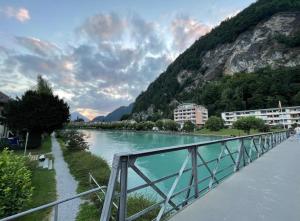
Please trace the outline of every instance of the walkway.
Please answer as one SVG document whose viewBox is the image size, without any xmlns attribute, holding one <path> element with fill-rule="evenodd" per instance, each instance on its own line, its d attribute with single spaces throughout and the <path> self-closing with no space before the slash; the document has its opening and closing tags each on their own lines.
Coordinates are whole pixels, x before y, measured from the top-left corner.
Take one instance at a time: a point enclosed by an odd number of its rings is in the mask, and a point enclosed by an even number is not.
<svg viewBox="0 0 300 221">
<path fill-rule="evenodd" d="M 181 221 L 185 220 L 190 221 L 260 221 L 280 221 L 284 220 L 293 221 L 300 221 L 300 142 L 293 137 L 291 138 L 279 145 L 257 160 L 253 163 L 244 168 L 239 172 L 231 176 L 213 190 L 171 218 L 170 221 Z"/>
<path fill-rule="evenodd" d="M 76 195 L 77 193 L 76 191 L 78 183 L 77 182 L 70 173 L 67 163 L 64 160 L 61 148 L 53 133 L 51 137 L 52 143 L 52 151 L 54 158 L 54 166 L 56 173 L 56 179 L 57 187 L 58 199 L 62 199 Z M 75 220 L 77 212 L 79 211 L 79 207 L 81 203 L 81 199 L 76 199 L 59 205 L 58 210 L 58 221 L 71 221 Z"/>
</svg>

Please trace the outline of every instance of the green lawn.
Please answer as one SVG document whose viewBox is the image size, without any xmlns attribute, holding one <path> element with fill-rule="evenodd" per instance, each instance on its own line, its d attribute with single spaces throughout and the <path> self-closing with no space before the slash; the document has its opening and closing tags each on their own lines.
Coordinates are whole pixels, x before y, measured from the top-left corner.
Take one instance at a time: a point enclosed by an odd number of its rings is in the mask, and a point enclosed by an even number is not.
<svg viewBox="0 0 300 221">
<path fill-rule="evenodd" d="M 242 130 L 235 129 L 231 128 L 225 128 L 218 131 L 212 131 L 208 129 L 204 128 L 202 129 L 195 132 L 195 133 L 199 135 L 200 134 L 207 135 L 224 136 L 244 136 L 249 135 L 246 133 Z M 250 135 L 262 133 L 257 130 L 255 130 L 251 129 L 250 134 Z M 272 129 L 271 132 L 274 132 L 282 130 L 283 129 Z"/>
<path fill-rule="evenodd" d="M 37 167 L 37 162 L 30 162 L 29 166 L 32 172 L 32 184 L 34 188 L 32 199 L 26 206 L 25 204 L 24 210 L 26 210 L 43 205 L 44 204 L 49 203 L 56 200 L 56 188 L 55 171 L 54 169 L 50 170 Z M 17 219 L 19 221 L 44 221 L 49 220 L 49 215 L 52 209 L 47 209 L 39 212 L 35 212 L 30 215 Z M 46 136 L 43 140 L 40 148 L 32 150 L 28 150 L 34 154 L 42 154 L 51 152 L 51 136 Z M 18 151 L 17 154 L 23 154 L 23 151 Z"/>
</svg>

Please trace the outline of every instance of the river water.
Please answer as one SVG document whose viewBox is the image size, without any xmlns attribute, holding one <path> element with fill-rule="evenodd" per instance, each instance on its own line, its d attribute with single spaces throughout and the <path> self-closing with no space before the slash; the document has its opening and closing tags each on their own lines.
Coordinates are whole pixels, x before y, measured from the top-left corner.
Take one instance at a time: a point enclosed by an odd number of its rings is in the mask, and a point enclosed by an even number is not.
<svg viewBox="0 0 300 221">
<path fill-rule="evenodd" d="M 210 136 L 198 136 L 188 135 L 168 134 L 148 132 L 130 132 L 87 130 L 82 130 L 87 136 L 87 140 L 90 146 L 90 151 L 94 154 L 102 157 L 111 165 L 114 153 L 148 150 L 161 147 L 165 147 L 202 142 L 220 139 L 220 137 Z M 153 181 L 176 172 L 180 169 L 188 153 L 187 151 L 178 151 L 170 153 L 156 155 L 139 159 L 136 163 L 137 167 Z M 199 148 L 199 151 L 205 160 L 217 158 L 221 149 L 221 145 L 211 145 L 209 146 Z M 128 189 L 145 183 L 134 171 L 133 171 L 129 168 L 128 177 Z M 181 178 L 179 183 L 176 188 L 176 191 L 181 189 L 187 186 L 191 177 L 191 173 L 187 171 Z M 163 192 L 167 193 L 175 179 L 173 178 L 157 184 Z M 198 169 L 198 175 L 199 179 L 203 178 L 209 175 L 208 170 L 203 167 Z M 155 194 L 152 189 L 148 187 L 142 191 L 148 195 L 156 198 Z M 230 163 L 229 158 L 221 163 L 220 167 L 225 167 Z M 213 170 L 216 164 L 212 163 L 208 166 Z M 202 184 L 203 186 L 208 185 L 208 179 L 207 182 Z M 191 165 L 190 159 L 187 168 Z"/>
</svg>

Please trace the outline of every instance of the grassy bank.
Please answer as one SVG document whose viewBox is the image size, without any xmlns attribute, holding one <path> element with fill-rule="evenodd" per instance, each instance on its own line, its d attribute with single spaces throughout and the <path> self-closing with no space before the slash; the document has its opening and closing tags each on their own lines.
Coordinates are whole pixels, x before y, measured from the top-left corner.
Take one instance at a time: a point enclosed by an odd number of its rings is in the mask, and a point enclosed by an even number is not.
<svg viewBox="0 0 300 221">
<path fill-rule="evenodd" d="M 89 181 L 89 173 L 91 173 L 100 185 L 107 185 L 109 180 L 110 172 L 110 168 L 106 161 L 100 157 L 94 155 L 89 152 L 83 150 L 79 151 L 69 150 L 66 146 L 64 141 L 62 138 L 58 138 L 58 142 L 60 143 L 63 153 L 64 158 L 68 165 L 71 173 L 74 177 L 79 183 L 77 190 L 77 192 L 82 192 L 91 189 Z M 96 197 L 92 194 L 89 198 L 84 198 L 88 200 L 80 206 L 80 210 L 77 216 L 77 221 L 98 221 L 100 217 L 100 213 L 102 205 Z M 135 195 L 128 197 L 128 214 L 129 216 L 146 208 L 154 204 L 155 202 L 146 198 L 142 196 Z M 150 213 L 137 220 L 140 221 L 145 221 L 152 220 L 157 214 L 158 211 L 155 210 Z M 113 215 L 115 212 L 113 210 Z"/>
<path fill-rule="evenodd" d="M 62 139 L 58 139 L 63 152 L 64 159 L 67 163 L 69 167 L 70 172 L 79 183 L 77 190 L 78 193 L 85 191 L 91 188 L 89 181 L 89 173 L 91 173 L 100 185 L 107 185 L 110 173 L 110 169 L 106 161 L 103 159 L 91 154 L 90 152 L 84 151 L 69 151 L 66 147 L 64 142 Z"/>
<path fill-rule="evenodd" d="M 224 128 L 218 131 L 212 131 L 208 129 L 204 128 L 203 129 L 196 131 L 195 134 L 200 135 L 204 135 L 221 136 L 243 136 L 257 134 L 262 133 L 264 132 L 258 132 L 260 131 L 256 130 L 251 129 L 250 134 L 248 134 L 242 130 L 235 129 L 231 128 Z M 271 132 L 275 132 L 283 130 L 281 129 L 271 129 L 270 133 Z"/>
<path fill-rule="evenodd" d="M 32 184 L 34 188 L 32 199 L 25 207 L 24 210 L 26 210 L 43 205 L 44 204 L 49 203 L 56 200 L 56 188 L 55 171 L 54 169 L 50 170 L 37 167 L 37 162 L 30 162 L 29 167 L 32 172 Z M 17 219 L 20 221 L 44 221 L 49 220 L 51 211 L 51 209 L 46 209 L 39 212 L 31 213 L 33 214 Z M 43 140 L 40 148 L 28 151 L 33 154 L 40 154 L 49 153 L 51 150 L 51 136 L 46 136 Z M 19 150 L 18 154 L 24 154 L 20 152 Z"/>
</svg>

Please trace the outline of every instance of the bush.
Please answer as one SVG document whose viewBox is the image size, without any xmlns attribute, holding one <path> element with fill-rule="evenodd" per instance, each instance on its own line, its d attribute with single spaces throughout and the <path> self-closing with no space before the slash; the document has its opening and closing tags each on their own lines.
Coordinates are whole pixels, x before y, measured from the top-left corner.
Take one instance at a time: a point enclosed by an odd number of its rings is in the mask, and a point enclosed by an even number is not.
<svg viewBox="0 0 300 221">
<path fill-rule="evenodd" d="M 164 123 L 164 129 L 166 130 L 173 131 L 177 131 L 179 129 L 179 125 L 173 120 L 167 119 L 163 121 Z"/>
<path fill-rule="evenodd" d="M 213 116 L 209 118 L 205 124 L 205 127 L 210 130 L 213 131 L 218 131 L 222 129 L 223 127 L 224 129 L 224 120 L 223 122 L 222 118 L 215 116 Z"/>
<path fill-rule="evenodd" d="M 77 130 L 68 130 L 64 132 L 61 132 L 60 136 L 62 136 L 64 141 L 65 141 L 67 145 L 66 146 L 68 150 L 75 151 L 87 150 L 89 148 L 88 144 L 85 140 L 84 137 L 86 136 L 81 132 L 80 132 Z"/>
<path fill-rule="evenodd" d="M 193 132 L 195 129 L 195 125 L 190 121 L 188 121 L 184 123 L 182 130 L 188 132 Z"/>
<path fill-rule="evenodd" d="M 9 150 L 5 149 L 0 153 L 0 218 L 8 216 L 13 214 L 19 212 L 28 201 L 30 201 L 32 195 L 33 189 L 31 182 L 31 172 L 26 166 L 25 158 L 20 156 L 15 155 L 12 151 L 7 151 Z"/>
<path fill-rule="evenodd" d="M 243 130 L 248 134 L 249 134 L 251 129 L 256 129 L 260 130 L 264 128 L 265 128 L 265 124 L 263 120 L 255 117 L 254 116 L 250 116 L 248 117 L 243 117 L 239 118 L 235 123 L 234 121 L 233 127 L 237 129 Z"/>
</svg>

